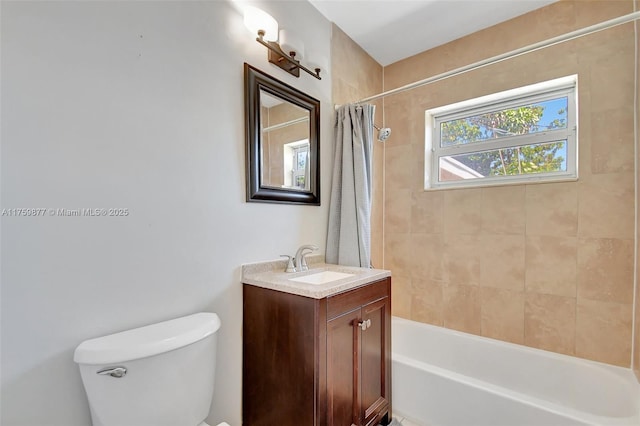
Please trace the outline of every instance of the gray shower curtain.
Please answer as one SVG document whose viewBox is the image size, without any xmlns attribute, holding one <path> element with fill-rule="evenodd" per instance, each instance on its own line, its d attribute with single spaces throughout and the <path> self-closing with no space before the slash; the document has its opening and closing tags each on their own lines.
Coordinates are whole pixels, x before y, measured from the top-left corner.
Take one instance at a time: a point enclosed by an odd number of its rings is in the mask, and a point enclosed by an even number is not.
<svg viewBox="0 0 640 426">
<path fill-rule="evenodd" d="M 373 125 L 375 105 L 344 105 L 337 110 L 334 128 L 335 140 L 335 148 L 326 253 L 325 257 L 327 263 L 350 266 L 371 267 L 371 218 L 373 136 Z"/>
</svg>

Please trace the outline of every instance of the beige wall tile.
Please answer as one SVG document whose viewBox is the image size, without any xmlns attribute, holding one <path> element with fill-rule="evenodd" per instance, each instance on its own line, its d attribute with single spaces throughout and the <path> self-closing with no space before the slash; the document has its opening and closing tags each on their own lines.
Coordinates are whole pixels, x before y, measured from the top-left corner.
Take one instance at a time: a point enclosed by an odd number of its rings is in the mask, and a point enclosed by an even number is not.
<svg viewBox="0 0 640 426">
<path fill-rule="evenodd" d="M 596 35 L 588 36 L 575 40 L 578 56 L 578 60 L 582 70 L 588 72 L 602 65 L 606 67 L 596 71 L 595 77 L 603 78 L 602 82 L 615 83 L 619 73 L 625 73 L 625 79 L 627 74 L 632 71 L 634 43 L 633 42 L 633 24 L 630 23 L 611 28 Z M 620 68 L 612 74 L 605 74 L 607 63 L 612 64 Z M 603 109 L 608 109 L 605 105 Z"/>
<path fill-rule="evenodd" d="M 392 128 L 392 133 L 388 141 L 390 145 L 398 146 L 399 145 L 407 145 L 416 142 L 418 138 L 424 137 L 424 125 L 419 133 L 417 132 L 418 126 L 417 120 L 409 119 L 409 117 L 414 118 L 419 116 L 419 110 L 413 102 L 411 97 L 407 94 L 400 94 L 384 100 L 385 121 L 384 125 Z"/>
<path fill-rule="evenodd" d="M 634 334 L 635 338 L 633 342 L 633 350 L 634 356 L 633 365 L 633 369 L 638 380 L 640 383 L 640 333 L 637 331 L 640 330 L 640 315 L 638 312 L 637 300 L 636 302 L 635 315 L 635 332 Z"/>
<path fill-rule="evenodd" d="M 532 185 L 526 185 L 526 235 L 572 236 L 577 236 L 578 220 L 578 198 L 577 183 L 572 182 L 555 183 Z"/>
<path fill-rule="evenodd" d="M 630 367 L 631 357 L 631 319 L 632 305 L 588 300 L 579 298 L 577 305 L 576 332 L 576 355 L 585 358 L 626 367 Z"/>
<path fill-rule="evenodd" d="M 414 112 L 415 116 L 415 120 L 413 123 L 413 130 L 415 134 L 424 137 L 426 123 L 425 120 L 425 113 L 427 109 L 440 105 L 442 102 L 442 94 L 438 89 L 438 83 L 421 87 L 415 89 L 404 93 L 406 96 L 410 96 L 413 103 L 416 109 Z"/>
<path fill-rule="evenodd" d="M 525 286 L 527 292 L 531 292 L 570 297 L 576 297 L 577 269 L 577 237 L 526 236 L 525 265 Z"/>
<path fill-rule="evenodd" d="M 338 105 L 345 104 L 350 102 L 354 99 L 358 98 L 360 93 L 357 87 L 352 86 L 347 82 L 340 79 L 334 79 L 332 84 L 333 88 L 333 97 L 334 103 Z"/>
<path fill-rule="evenodd" d="M 332 95 L 334 103 L 343 104 L 356 101 L 364 97 L 373 95 L 381 92 L 383 71 L 382 66 L 374 60 L 356 43 L 345 34 L 340 28 L 333 24 L 331 38 L 331 59 Z"/>
<path fill-rule="evenodd" d="M 633 238 L 634 232 L 634 173 L 614 173 L 610 174 L 591 175 L 579 181 L 579 198 L 578 233 L 579 237 L 608 238 Z"/>
<path fill-rule="evenodd" d="M 419 54 L 414 57 L 405 59 L 384 67 L 384 82 L 385 90 L 390 90 L 423 78 L 423 73 L 430 70 L 424 68 L 421 70 L 416 69 L 415 61 L 420 59 Z M 388 99 L 393 100 L 394 96 L 392 96 Z"/>
<path fill-rule="evenodd" d="M 486 287 L 501 288 L 519 291 L 524 291 L 525 265 L 525 240 L 524 235 L 482 235 L 482 243 L 480 275 L 480 282 L 481 286 Z"/>
<path fill-rule="evenodd" d="M 565 43 L 529 54 L 529 58 L 519 57 L 520 63 L 524 70 L 525 80 L 523 80 L 524 84 L 532 84 L 576 74 L 578 74 L 578 55 L 575 51 L 574 44 L 570 41 Z M 531 67 L 531 63 L 547 61 L 554 63 L 554 67 L 534 68 Z M 519 87 L 523 85 L 520 80 L 516 81 L 510 80 L 513 87 Z"/>
<path fill-rule="evenodd" d="M 378 228 L 372 226 L 371 241 L 371 263 L 373 267 L 379 269 L 384 267 L 383 254 L 384 256 L 383 233 L 380 231 L 378 231 Z"/>
<path fill-rule="evenodd" d="M 411 246 L 411 238 L 410 234 L 395 234 L 385 233 L 384 264 L 384 268 L 391 271 L 393 277 L 405 277 L 407 278 L 411 276 L 410 262 Z"/>
<path fill-rule="evenodd" d="M 383 189 L 384 183 L 383 177 L 384 161 L 384 145 L 374 145 L 374 157 L 373 161 L 374 165 L 373 178 L 372 204 L 371 211 L 371 260 L 373 267 L 381 268 L 383 265 L 383 239 L 384 233 L 383 229 L 384 221 L 384 193 Z"/>
<path fill-rule="evenodd" d="M 445 232 L 451 234 L 479 234 L 482 226 L 482 215 L 480 209 L 478 208 L 481 204 L 482 196 L 481 189 L 464 189 L 460 190 L 454 190 L 444 191 L 444 218 Z"/>
<path fill-rule="evenodd" d="M 614 109 L 592 114 L 591 125 L 591 173 L 629 172 L 633 171 L 634 165 L 633 124 L 633 117 L 632 108 L 626 109 Z"/>
<path fill-rule="evenodd" d="M 612 1 L 608 0 L 592 0 L 590 1 L 572 1 L 575 6 L 575 12 L 576 24 L 581 27 L 591 25 L 629 13 L 633 12 L 633 2 L 624 0 L 621 1 L 617 0 Z"/>
<path fill-rule="evenodd" d="M 413 160 L 412 165 L 413 175 L 412 184 L 411 188 L 416 192 L 423 191 L 425 190 L 425 157 L 425 150 L 424 137 L 423 135 L 417 143 L 412 143 Z"/>
<path fill-rule="evenodd" d="M 515 38 L 509 42 L 514 44 L 518 47 L 533 43 L 537 41 L 553 37 L 574 30 L 577 26 L 574 1 L 562 1 L 555 4 L 535 10 L 525 16 L 521 16 L 506 22 L 503 31 L 509 31 L 509 34 Z M 498 36 L 504 38 L 504 32 L 496 31 Z M 491 28 L 497 31 L 501 28 Z"/>
<path fill-rule="evenodd" d="M 634 240 L 608 239 L 580 239 L 578 247 L 578 297 L 602 301 L 625 303 L 633 303 Z"/>
<path fill-rule="evenodd" d="M 443 310 L 444 326 L 448 328 L 479 335 L 481 331 L 480 322 L 481 316 L 479 287 L 474 286 L 454 285 L 445 285 L 443 288 Z"/>
<path fill-rule="evenodd" d="M 408 233 L 411 229 L 411 206 L 412 202 L 411 191 L 408 189 L 399 189 L 391 190 L 392 189 L 386 191 L 385 198 L 385 220 L 384 224 L 386 232 L 395 233 Z"/>
<path fill-rule="evenodd" d="M 385 173 L 386 177 L 385 182 L 386 193 L 396 189 L 410 189 L 412 185 L 412 152 L 411 145 L 399 145 L 395 146 L 390 144 L 385 147 Z"/>
<path fill-rule="evenodd" d="M 411 319 L 420 322 L 441 326 L 443 325 L 443 283 L 438 281 L 419 279 L 412 279 L 412 294 Z"/>
<path fill-rule="evenodd" d="M 591 129 L 592 114 L 591 101 L 591 82 L 588 74 L 582 73 L 577 77 L 579 78 L 578 91 L 578 135 L 577 139 L 578 151 L 578 176 L 580 180 L 592 174 L 591 169 L 592 162 L 591 139 L 592 130 Z"/>
<path fill-rule="evenodd" d="M 638 312 L 637 300 L 636 302 L 635 317 L 635 332 L 634 334 L 635 338 L 633 342 L 633 351 L 634 355 L 633 364 L 633 369 L 639 381 L 640 381 L 640 333 L 637 331 L 640 330 L 640 315 Z"/>
<path fill-rule="evenodd" d="M 476 235 L 452 234 L 445 235 L 445 266 L 448 272 L 448 279 L 450 283 L 457 285 L 472 285 L 476 286 L 480 285 L 480 267 L 482 259 L 482 254 L 484 250 L 481 237 Z"/>
<path fill-rule="evenodd" d="M 391 294 L 392 308 L 392 315 L 408 319 L 411 319 L 412 291 L 410 278 L 403 277 L 394 275 L 392 278 Z"/>
<path fill-rule="evenodd" d="M 483 287 L 480 289 L 481 297 L 481 332 L 483 336 L 502 340 L 520 344 L 524 343 L 524 293 L 515 291 Z"/>
<path fill-rule="evenodd" d="M 524 341 L 526 345 L 538 348 L 571 355 L 575 354 L 576 299 L 558 296 L 532 293 L 526 293 L 525 298 Z"/>
<path fill-rule="evenodd" d="M 445 258 L 444 254 L 445 250 L 444 238 L 442 234 L 411 234 L 409 260 L 410 276 L 417 278 L 436 280 L 443 281 L 447 280 L 446 270 L 444 264 Z"/>
<path fill-rule="evenodd" d="M 635 338 L 633 344 L 633 350 L 634 354 L 633 367 L 634 371 L 640 383 L 640 303 L 636 297 L 635 304 Z M 640 294 L 640 269 L 636 278 L 636 294 Z M 634 10 L 640 10 L 640 0 L 636 0 Z M 637 122 L 640 122 L 640 108 L 636 108 L 637 118 Z M 636 43 L 640 46 L 640 32 L 637 33 Z M 640 218 L 638 218 L 637 228 L 640 233 Z M 638 68 L 637 78 L 640 82 L 640 68 Z M 636 185 L 640 185 L 640 175 L 637 180 Z M 640 241 L 640 235 L 636 235 L 636 241 Z M 635 252 L 640 254 L 640 249 Z M 640 259 L 636 259 L 636 261 L 640 261 Z M 640 155 L 639 151 L 637 155 Z"/>
<path fill-rule="evenodd" d="M 596 52 L 585 52 L 580 56 L 579 60 L 589 66 L 590 77 L 592 84 L 590 88 L 592 102 L 591 106 L 594 113 L 620 108 L 620 106 L 633 106 L 633 90 L 628 90 L 629 87 L 633 87 L 633 73 L 634 67 L 632 38 L 624 41 L 616 41 L 604 44 L 600 46 L 596 44 L 591 46 Z"/>
<path fill-rule="evenodd" d="M 483 233 L 505 234 L 523 234 L 525 229 L 525 185 L 517 185 L 515 186 L 490 187 L 481 189 L 482 197 L 481 205 L 482 225 L 482 229 Z"/>
<path fill-rule="evenodd" d="M 431 234 L 432 233 L 442 233 L 444 228 L 443 222 L 444 206 L 444 193 L 441 191 L 412 191 L 411 221 L 411 232 Z"/>
</svg>

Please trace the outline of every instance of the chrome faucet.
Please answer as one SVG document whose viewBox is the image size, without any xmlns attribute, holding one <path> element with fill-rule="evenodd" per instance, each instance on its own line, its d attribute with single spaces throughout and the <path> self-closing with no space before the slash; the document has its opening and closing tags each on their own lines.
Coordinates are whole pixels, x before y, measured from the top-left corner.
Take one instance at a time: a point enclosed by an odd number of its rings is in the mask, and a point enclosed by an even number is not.
<svg viewBox="0 0 640 426">
<path fill-rule="evenodd" d="M 308 250 L 310 251 L 314 251 L 318 250 L 318 247 L 314 245 L 302 245 L 297 251 L 295 257 L 295 266 L 297 271 L 299 272 L 308 270 L 308 266 L 305 257 L 307 253 L 304 252 Z"/>
</svg>

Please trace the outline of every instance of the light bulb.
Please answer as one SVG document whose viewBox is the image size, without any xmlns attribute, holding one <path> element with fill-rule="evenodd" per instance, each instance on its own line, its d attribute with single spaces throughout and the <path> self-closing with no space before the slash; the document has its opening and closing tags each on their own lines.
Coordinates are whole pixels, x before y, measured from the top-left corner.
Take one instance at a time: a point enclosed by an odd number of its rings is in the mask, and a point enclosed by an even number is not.
<svg viewBox="0 0 640 426">
<path fill-rule="evenodd" d="M 280 34 L 279 41 L 280 46 L 283 52 L 289 55 L 291 51 L 295 52 L 295 59 L 300 60 L 304 58 L 304 44 L 301 39 L 293 34 L 289 31 L 283 29 L 278 33 Z"/>
<path fill-rule="evenodd" d="M 245 6 L 244 13 L 244 26 L 248 29 L 256 36 L 259 30 L 265 31 L 263 38 L 268 41 L 276 41 L 278 38 L 278 22 L 270 15 L 257 7 L 251 6 Z"/>
</svg>

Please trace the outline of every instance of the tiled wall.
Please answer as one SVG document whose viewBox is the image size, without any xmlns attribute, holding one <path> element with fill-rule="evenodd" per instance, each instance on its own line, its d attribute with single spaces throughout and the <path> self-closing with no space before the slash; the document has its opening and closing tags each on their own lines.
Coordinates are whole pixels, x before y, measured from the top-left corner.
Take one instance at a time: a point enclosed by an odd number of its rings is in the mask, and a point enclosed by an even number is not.
<svg viewBox="0 0 640 426">
<path fill-rule="evenodd" d="M 381 66 L 339 28 L 333 24 L 331 45 L 332 51 L 332 92 L 334 104 L 339 105 L 350 103 L 382 92 L 383 85 L 382 78 L 383 74 Z M 374 142 L 374 157 L 372 213 L 372 262 L 374 266 L 380 268 L 383 264 L 383 179 L 384 157 L 384 145 L 378 142 Z M 378 126 L 383 126 L 383 119 L 382 102 L 376 102 L 376 110 L 375 121 Z"/>
<path fill-rule="evenodd" d="M 392 271 L 394 281 L 393 310 L 395 315 L 486 336 L 627 367 L 631 365 L 634 252 L 634 138 L 633 127 L 634 37 L 633 24 L 627 24 L 384 99 L 386 124 L 394 130 L 385 147 L 384 266 Z M 578 74 L 579 118 L 579 180 L 575 182 L 522 185 L 454 190 L 424 191 L 424 110 L 569 74 Z M 612 1 L 562 1 L 384 68 L 385 91 L 399 86 L 633 11 L 633 0 Z"/>
<path fill-rule="evenodd" d="M 633 350 L 634 356 L 633 363 L 634 373 L 640 382 L 640 305 L 638 299 L 640 295 L 640 268 L 637 268 L 636 283 L 635 308 L 635 330 L 633 346 Z M 636 33 L 636 49 L 640 48 L 640 23 L 636 22 L 636 29 L 638 30 Z M 640 123 L 640 95 L 636 100 L 637 123 Z M 640 0 L 635 0 L 635 11 L 640 11 Z M 636 82 L 640 82 L 640 67 L 637 68 Z M 640 221 L 638 222 L 636 227 L 637 231 L 640 230 Z M 636 245 L 640 240 L 639 235 L 636 235 Z M 640 180 L 635 183 L 636 187 L 640 187 Z M 640 142 L 638 139 L 638 135 L 636 133 L 636 145 Z M 640 254 L 640 250 L 636 250 L 636 255 Z M 640 149 L 635 152 L 640 156 Z M 640 179 L 640 173 L 636 175 Z M 636 264 L 640 259 L 636 258 Z M 640 220 L 640 216 L 637 218 Z"/>
</svg>

